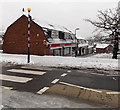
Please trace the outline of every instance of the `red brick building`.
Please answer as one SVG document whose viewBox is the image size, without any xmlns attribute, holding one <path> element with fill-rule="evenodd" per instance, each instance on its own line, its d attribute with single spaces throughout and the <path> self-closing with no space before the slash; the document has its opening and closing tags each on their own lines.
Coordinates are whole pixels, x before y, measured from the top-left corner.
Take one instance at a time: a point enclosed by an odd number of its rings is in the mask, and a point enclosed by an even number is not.
<svg viewBox="0 0 120 110">
<path fill-rule="evenodd" d="M 35 55 L 47 55 L 68 56 L 72 56 L 74 53 L 76 45 L 75 42 L 75 38 L 74 34 L 70 33 L 72 32 L 67 29 L 68 28 L 52 25 L 53 24 L 48 24 L 44 25 L 36 22 L 37 21 L 31 20 L 30 23 L 30 54 Z M 28 50 L 28 17 L 24 15 L 23 15 L 12 24 L 8 27 L 5 33 L 3 45 L 3 53 L 18 54 L 27 54 Z"/>
<path fill-rule="evenodd" d="M 113 46 L 109 44 L 96 44 L 96 53 L 112 53 L 113 50 Z"/>
</svg>

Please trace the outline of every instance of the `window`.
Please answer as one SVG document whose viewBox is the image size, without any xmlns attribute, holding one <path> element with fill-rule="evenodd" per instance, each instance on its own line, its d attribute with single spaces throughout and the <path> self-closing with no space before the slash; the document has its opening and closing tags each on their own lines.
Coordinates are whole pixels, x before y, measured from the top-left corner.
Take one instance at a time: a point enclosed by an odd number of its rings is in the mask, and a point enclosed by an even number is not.
<svg viewBox="0 0 120 110">
<path fill-rule="evenodd" d="M 44 28 L 44 32 L 47 38 L 50 38 L 51 36 L 51 30 L 45 29 Z"/>
<path fill-rule="evenodd" d="M 65 33 L 64 36 L 65 39 L 72 39 L 73 41 L 72 35 L 69 33 Z"/>
<path fill-rule="evenodd" d="M 59 31 L 59 39 L 64 39 L 62 40 L 66 39 L 64 37 L 64 32 Z"/>
<path fill-rule="evenodd" d="M 54 38 L 58 38 L 58 31 L 54 30 L 52 30 L 52 33 L 51 37 Z"/>
<path fill-rule="evenodd" d="M 48 37 L 49 39 L 51 36 L 51 31 L 49 30 L 47 31 Z"/>
<path fill-rule="evenodd" d="M 85 53 L 85 49 L 83 47 L 82 49 L 82 53 L 84 54 Z"/>
</svg>

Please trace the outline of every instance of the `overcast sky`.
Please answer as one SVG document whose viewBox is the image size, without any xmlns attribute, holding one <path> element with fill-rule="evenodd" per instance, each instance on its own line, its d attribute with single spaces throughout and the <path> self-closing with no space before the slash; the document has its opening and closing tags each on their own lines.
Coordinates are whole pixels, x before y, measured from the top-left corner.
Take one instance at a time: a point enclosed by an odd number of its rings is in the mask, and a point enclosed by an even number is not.
<svg viewBox="0 0 120 110">
<path fill-rule="evenodd" d="M 27 10 L 27 8 L 31 8 L 32 9 L 31 14 L 31 16 L 37 20 L 41 20 L 56 24 L 63 26 L 64 26 L 69 29 L 73 32 L 76 30 L 74 29 L 78 27 L 81 29 L 77 31 L 77 38 L 82 37 L 84 38 L 93 36 L 93 35 L 97 33 L 92 33 L 95 29 L 96 28 L 89 23 L 84 21 L 84 19 L 89 19 L 96 20 L 96 17 L 98 13 L 98 10 L 103 10 L 103 11 L 107 9 L 113 9 L 117 7 L 118 5 L 118 1 L 120 0 L 30 0 L 27 3 L 28 0 L 9 0 L 9 3 L 8 0 L 0 0 L 0 13 L 1 17 L 0 18 L 0 30 L 5 29 L 18 18 L 23 14 L 22 9 L 24 8 Z M 26 12 L 27 15 L 27 11 Z"/>
</svg>

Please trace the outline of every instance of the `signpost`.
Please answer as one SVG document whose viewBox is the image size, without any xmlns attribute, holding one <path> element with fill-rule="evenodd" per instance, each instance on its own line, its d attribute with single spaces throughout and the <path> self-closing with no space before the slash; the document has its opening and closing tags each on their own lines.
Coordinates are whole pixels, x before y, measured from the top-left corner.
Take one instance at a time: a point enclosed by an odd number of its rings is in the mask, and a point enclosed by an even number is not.
<svg viewBox="0 0 120 110">
<path fill-rule="evenodd" d="M 30 63 L 30 14 L 31 8 L 29 8 L 27 9 L 28 13 L 28 58 L 27 62 Z"/>
</svg>

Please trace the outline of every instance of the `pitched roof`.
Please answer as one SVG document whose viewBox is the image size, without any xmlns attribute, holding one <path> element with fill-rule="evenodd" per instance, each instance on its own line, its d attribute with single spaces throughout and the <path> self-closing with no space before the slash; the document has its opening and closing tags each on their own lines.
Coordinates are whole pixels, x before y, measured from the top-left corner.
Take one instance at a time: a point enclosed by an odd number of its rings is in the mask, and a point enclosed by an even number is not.
<svg viewBox="0 0 120 110">
<path fill-rule="evenodd" d="M 34 22 L 38 25 L 43 28 L 54 30 L 65 32 L 70 33 L 72 33 L 70 30 L 63 26 L 62 26 L 55 24 L 44 21 L 40 20 L 42 21 L 35 19 L 33 19 L 33 23 Z M 13 24 L 19 19 L 22 17 L 28 17 L 26 16 L 28 15 L 24 14 L 21 16 L 13 22 L 13 23 L 8 26 L 9 27 Z M 6 30 L 5 29 L 5 31 L 6 31 Z"/>
<path fill-rule="evenodd" d="M 43 28 L 47 28 L 48 29 L 60 31 L 69 33 L 73 33 L 72 32 L 63 26 L 62 26 L 55 24 L 44 21 L 39 21 L 41 20 L 37 21 L 39 20 L 34 20 L 34 22 L 41 26 Z"/>
<path fill-rule="evenodd" d="M 96 48 L 102 48 L 103 49 L 109 46 L 111 44 L 96 44 Z"/>
</svg>

